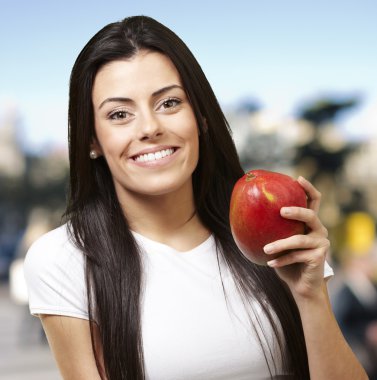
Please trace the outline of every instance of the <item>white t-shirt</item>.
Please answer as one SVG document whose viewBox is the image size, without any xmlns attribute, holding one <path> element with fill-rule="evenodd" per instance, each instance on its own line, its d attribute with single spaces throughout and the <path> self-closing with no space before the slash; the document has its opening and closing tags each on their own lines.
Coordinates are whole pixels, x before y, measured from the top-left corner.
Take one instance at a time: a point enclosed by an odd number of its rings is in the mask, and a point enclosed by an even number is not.
<svg viewBox="0 0 377 380">
<path fill-rule="evenodd" d="M 242 380 L 250 379 L 259 380 L 270 378 L 265 358 L 256 334 L 250 326 L 250 322 L 231 276 L 223 263 L 220 262 L 221 276 L 219 272 L 214 237 L 210 236 L 206 241 L 190 251 L 180 252 L 168 246 L 134 233 L 135 239 L 142 249 L 146 278 L 143 301 L 142 324 L 143 346 L 147 379 L 156 380 Z M 34 243 L 27 254 L 25 262 L 25 276 L 28 287 L 30 311 L 33 315 L 42 314 L 54 314 L 88 319 L 83 254 L 69 240 L 66 224 L 42 236 Z M 280 358 L 273 334 L 263 313 L 258 313 L 259 307 L 255 301 L 252 305 L 258 315 L 259 321 L 266 333 L 266 341 L 271 349 L 279 368 Z M 332 269 L 326 263 L 324 277 L 333 275 Z M 227 295 L 225 299 L 221 278 Z M 258 322 L 253 318 L 258 330 Z"/>
</svg>

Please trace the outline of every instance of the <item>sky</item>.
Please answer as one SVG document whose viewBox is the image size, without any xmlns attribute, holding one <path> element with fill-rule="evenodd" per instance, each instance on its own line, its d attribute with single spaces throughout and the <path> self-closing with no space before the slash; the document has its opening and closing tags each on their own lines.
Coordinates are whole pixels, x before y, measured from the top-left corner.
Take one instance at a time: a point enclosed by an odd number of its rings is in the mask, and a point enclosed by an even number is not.
<svg viewBox="0 0 377 380">
<path fill-rule="evenodd" d="M 69 0 L 0 0 L 0 118 L 5 119 L 10 110 L 16 109 L 20 116 L 24 144 L 28 149 L 37 151 L 52 145 L 66 145 L 68 89 L 70 71 L 77 56 L 88 40 L 105 25 L 128 16 L 143 14 L 153 17 L 173 30 L 185 41 L 200 63 L 222 105 L 229 107 L 246 98 L 254 99 L 263 106 L 284 114 L 294 114 L 303 103 L 324 96 L 359 96 L 362 104 L 342 127 L 352 137 L 368 134 L 371 128 L 377 128 L 370 120 L 377 115 L 377 24 L 375 20 L 377 13 L 376 0 L 343 1 L 267 0 L 263 1 L 245 0 L 220 1 L 212 0 L 169 1 L 165 0 L 109 0 L 105 1 Z M 364 120 L 364 127 L 359 127 L 360 120 Z"/>
</svg>

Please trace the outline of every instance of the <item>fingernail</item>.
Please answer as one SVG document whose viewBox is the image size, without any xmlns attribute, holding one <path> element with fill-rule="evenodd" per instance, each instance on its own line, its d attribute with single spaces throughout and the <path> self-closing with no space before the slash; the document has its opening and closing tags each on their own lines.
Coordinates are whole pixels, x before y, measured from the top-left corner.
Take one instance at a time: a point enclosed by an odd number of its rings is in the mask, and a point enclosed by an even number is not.
<svg viewBox="0 0 377 380">
<path fill-rule="evenodd" d="M 272 253 L 274 250 L 275 246 L 273 244 L 269 244 L 265 246 L 264 247 L 264 252 L 267 254 Z"/>
<path fill-rule="evenodd" d="M 281 213 L 285 215 L 287 215 L 291 214 L 291 210 L 292 209 L 288 208 L 285 207 L 281 209 Z"/>
<path fill-rule="evenodd" d="M 269 260 L 271 261 L 267 261 L 267 265 L 271 267 L 275 267 L 277 265 L 277 261 L 275 260 Z"/>
</svg>

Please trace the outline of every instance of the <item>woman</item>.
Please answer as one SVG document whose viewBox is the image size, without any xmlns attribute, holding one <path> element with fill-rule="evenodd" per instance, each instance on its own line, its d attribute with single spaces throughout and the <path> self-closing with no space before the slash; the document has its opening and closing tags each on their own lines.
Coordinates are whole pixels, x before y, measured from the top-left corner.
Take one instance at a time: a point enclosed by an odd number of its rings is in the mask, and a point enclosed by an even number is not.
<svg viewBox="0 0 377 380">
<path fill-rule="evenodd" d="M 309 209 L 283 208 L 282 216 L 306 222 L 308 234 L 275 242 L 265 248 L 268 254 L 287 250 L 291 252 L 269 263 L 271 267 L 259 267 L 246 260 L 237 248 L 231 235 L 228 218 L 230 194 L 234 184 L 243 174 L 226 120 L 199 65 L 183 42 L 171 31 L 153 19 L 139 16 L 106 26 L 91 39 L 81 52 L 73 68 L 70 85 L 69 120 L 70 190 L 66 224 L 39 239 L 29 251 L 25 265 L 31 312 L 40 317 L 60 370 L 65 379 L 268 379 L 286 375 L 292 379 L 365 379 L 366 375 L 342 337 L 329 306 L 325 280 L 331 271 L 324 272 L 325 258 L 329 248 L 326 231 L 317 215 L 321 195 L 308 181 L 299 179 L 309 198 Z"/>
</svg>

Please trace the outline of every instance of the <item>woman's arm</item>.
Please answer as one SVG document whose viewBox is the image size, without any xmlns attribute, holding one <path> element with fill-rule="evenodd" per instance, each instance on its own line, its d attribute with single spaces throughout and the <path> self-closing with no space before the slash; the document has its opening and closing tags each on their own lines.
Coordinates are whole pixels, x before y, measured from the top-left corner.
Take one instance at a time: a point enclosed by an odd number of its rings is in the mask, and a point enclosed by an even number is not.
<svg viewBox="0 0 377 380">
<path fill-rule="evenodd" d="M 268 264 L 275 269 L 282 280 L 286 282 L 291 291 L 300 312 L 306 344 L 308 356 L 310 375 L 311 380 L 368 380 L 367 375 L 345 340 L 342 334 L 332 311 L 327 291 L 326 281 L 324 277 L 324 263 L 330 246 L 327 236 L 327 231 L 318 218 L 318 213 L 321 195 L 311 183 L 300 177 L 298 181 L 308 194 L 308 209 L 294 207 L 282 208 L 281 213 L 284 218 L 300 220 L 306 223 L 308 233 L 304 235 L 296 235 L 292 237 L 274 242 L 265 247 L 266 253 L 272 254 L 289 250 L 289 252 L 274 260 L 269 261 Z"/>
<path fill-rule="evenodd" d="M 95 359 L 92 347 L 90 329 L 90 321 L 77 318 L 54 315 L 41 315 L 40 318 L 50 346 L 62 376 L 66 380 L 102 380 L 97 368 Z M 93 330 L 95 342 L 99 352 L 101 373 L 103 373 L 103 367 L 101 347 L 99 340 L 98 326 L 93 323 Z M 102 379 L 107 379 L 103 374 Z"/>
<path fill-rule="evenodd" d="M 326 283 L 324 285 L 322 291 L 318 296 L 310 299 L 295 299 L 299 308 L 304 331 L 305 338 L 308 355 L 311 380 L 324 379 L 341 380 L 368 380 L 367 376 L 354 354 L 346 342 L 339 327 L 332 311 L 327 291 Z"/>
</svg>

